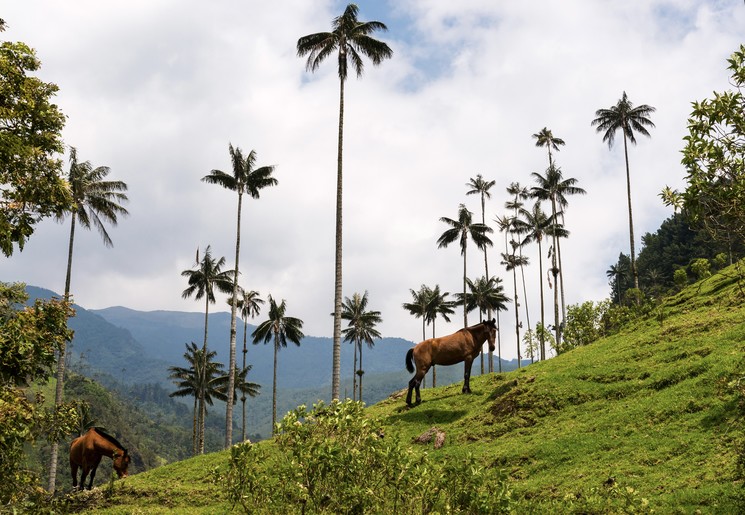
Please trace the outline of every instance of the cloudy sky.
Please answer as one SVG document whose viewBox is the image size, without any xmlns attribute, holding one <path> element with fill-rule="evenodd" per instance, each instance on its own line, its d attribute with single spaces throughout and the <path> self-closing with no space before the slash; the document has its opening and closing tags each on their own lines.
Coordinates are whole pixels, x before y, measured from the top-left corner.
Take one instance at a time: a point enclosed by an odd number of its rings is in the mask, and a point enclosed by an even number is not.
<svg viewBox="0 0 745 515">
<path fill-rule="evenodd" d="M 628 253 L 628 226 L 622 145 L 610 151 L 590 124 L 597 109 L 613 106 L 625 90 L 633 103 L 656 106 L 651 140 L 642 137 L 630 153 L 637 248 L 643 233 L 655 231 L 671 212 L 657 197 L 663 186 L 685 187 L 680 157 L 691 102 L 727 87 L 726 58 L 742 43 L 745 32 L 745 5 L 740 0 L 536 0 L 529 2 L 482 0 L 359 0 L 360 19 L 386 22 L 390 31 L 378 34 L 395 53 L 378 68 L 368 63 L 362 80 L 350 79 L 346 87 L 344 170 L 344 296 L 369 290 L 370 308 L 383 312 L 382 334 L 420 340 L 421 324 L 400 307 L 422 283 L 460 292 L 463 263 L 457 245 L 438 250 L 436 240 L 446 228 L 440 217 L 456 218 L 460 202 L 480 217 L 478 197 L 465 195 L 467 181 L 478 174 L 496 182 L 486 209 L 487 224 L 503 213 L 510 182 L 532 186 L 531 172 L 545 172 L 546 150 L 535 147 L 532 135 L 546 126 L 567 142 L 555 159 L 566 177 L 574 177 L 589 194 L 571 199 L 565 222 L 572 235 L 562 246 L 568 304 L 608 297 L 607 269 L 622 251 Z M 88 309 L 120 305 L 136 309 L 201 311 L 202 303 L 180 298 L 186 284 L 179 272 L 194 266 L 196 248 L 209 246 L 233 268 L 236 203 L 234 193 L 199 181 L 214 168 L 230 172 L 228 144 L 258 153 L 258 165 L 275 165 L 279 185 L 243 205 L 242 285 L 288 302 L 288 314 L 304 319 L 306 335 L 332 335 L 335 177 L 339 86 L 334 58 L 310 75 L 294 49 L 299 36 L 328 30 L 347 3 L 328 0 L 278 0 L 274 2 L 165 0 L 26 0 L 3 3 L 1 15 L 9 27 L 0 38 L 29 43 L 43 63 L 38 76 L 60 86 L 57 103 L 68 118 L 63 134 L 66 145 L 77 147 L 79 159 L 111 167 L 111 177 L 129 184 L 129 216 L 109 231 L 116 246 L 108 250 L 95 231 L 77 233 L 72 282 L 75 301 Z M 1 263 L 0 278 L 63 291 L 69 220 L 62 224 L 45 220 L 23 250 Z M 528 249 L 533 264 L 526 270 L 532 324 L 539 318 L 537 254 Z M 503 248 L 503 236 L 495 232 L 489 272 L 502 276 L 508 293 L 513 286 L 497 255 Z M 515 357 L 513 313 L 502 315 L 504 357 Z M 472 247 L 468 267 L 471 278 L 483 274 L 483 258 Z M 437 323 L 440 335 L 462 326 L 461 315 L 450 324 Z"/>
</svg>

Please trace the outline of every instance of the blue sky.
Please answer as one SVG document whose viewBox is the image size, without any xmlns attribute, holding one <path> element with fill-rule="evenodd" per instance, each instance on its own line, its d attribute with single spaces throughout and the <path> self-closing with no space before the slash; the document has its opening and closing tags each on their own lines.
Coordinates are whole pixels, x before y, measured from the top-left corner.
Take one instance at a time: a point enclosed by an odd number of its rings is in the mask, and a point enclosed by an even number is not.
<svg viewBox="0 0 745 515">
<path fill-rule="evenodd" d="M 437 249 L 436 240 L 446 227 L 438 220 L 445 215 L 454 219 L 461 202 L 480 216 L 478 199 L 465 195 L 467 181 L 478 174 L 496 181 L 485 215 L 488 223 L 504 213 L 507 186 L 514 181 L 531 186 L 531 173 L 545 170 L 546 151 L 535 147 L 531 135 L 547 127 L 567 142 L 555 158 L 567 177 L 575 177 L 589 194 L 572 200 L 565 218 L 572 237 L 562 246 L 568 303 L 605 299 L 609 292 L 605 271 L 629 245 L 622 148 L 609 149 L 590 125 L 596 109 L 613 105 L 625 90 L 633 103 L 656 106 L 651 139 L 641 138 L 630 154 L 637 248 L 644 232 L 654 231 L 671 212 L 657 197 L 662 187 L 684 188 L 680 156 L 691 102 L 728 87 L 725 61 L 745 36 L 745 5 L 738 1 L 662 0 L 603 1 L 579 0 L 521 2 L 404 0 L 359 2 L 361 19 L 383 21 L 391 30 L 378 36 L 394 49 L 394 57 L 377 68 L 367 64 L 363 78 L 347 83 L 345 122 L 344 296 L 368 290 L 371 308 L 383 312 L 382 334 L 418 340 L 421 325 L 400 307 L 422 283 L 454 293 L 461 290 L 462 260 L 457 248 Z M 95 232 L 77 233 L 72 288 L 77 303 L 92 308 L 122 305 L 136 309 L 201 311 L 202 304 L 180 298 L 185 284 L 179 272 L 192 266 L 196 248 L 209 246 L 232 265 L 235 231 L 235 199 L 228 192 L 199 181 L 212 169 L 229 170 L 228 144 L 258 152 L 258 165 L 274 164 L 279 185 L 245 204 L 241 267 L 245 286 L 287 301 L 288 314 L 304 319 L 307 335 L 332 335 L 333 247 L 338 81 L 333 58 L 310 77 L 294 50 L 298 36 L 328 30 L 347 4 L 335 1 L 280 0 L 271 3 L 126 0 L 61 2 L 48 0 L 5 3 L 6 39 L 24 41 L 34 48 L 43 64 L 38 76 L 61 87 L 57 100 L 68 121 L 62 137 L 85 160 L 112 168 L 111 177 L 129 183 L 130 216 L 110 231 L 115 247 L 107 250 Z M 2 279 L 22 281 L 59 291 L 63 290 L 68 223 L 43 222 L 24 250 L 2 263 Z M 535 249 L 525 249 L 533 264 L 526 271 L 531 320 L 538 320 L 538 258 Z M 501 276 L 508 292 L 512 281 L 498 262 L 504 239 L 495 233 L 489 271 Z M 515 357 L 511 311 L 502 317 L 505 357 Z M 471 278 L 482 274 L 483 258 L 471 250 L 468 268 Z M 438 323 L 440 334 L 459 329 L 460 316 L 452 324 Z"/>
</svg>

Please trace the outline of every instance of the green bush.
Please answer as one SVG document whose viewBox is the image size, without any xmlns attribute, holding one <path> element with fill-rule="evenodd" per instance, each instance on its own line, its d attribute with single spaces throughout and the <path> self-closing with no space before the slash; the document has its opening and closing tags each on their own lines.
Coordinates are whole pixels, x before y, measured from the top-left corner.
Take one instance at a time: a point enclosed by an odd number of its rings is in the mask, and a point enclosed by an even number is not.
<svg viewBox="0 0 745 515">
<path fill-rule="evenodd" d="M 240 506 L 245 513 L 482 513 L 487 514 L 508 513 L 513 505 L 505 474 L 499 470 L 481 465 L 470 455 L 443 465 L 431 459 L 428 454 L 418 454 L 405 447 L 396 439 L 384 435 L 379 424 L 365 417 L 362 403 L 333 401 L 329 406 L 319 402 L 310 413 L 302 406 L 287 414 L 279 425 L 274 449 L 263 444 L 242 443 L 233 447 L 227 479 L 228 497 L 234 506 Z"/>
</svg>

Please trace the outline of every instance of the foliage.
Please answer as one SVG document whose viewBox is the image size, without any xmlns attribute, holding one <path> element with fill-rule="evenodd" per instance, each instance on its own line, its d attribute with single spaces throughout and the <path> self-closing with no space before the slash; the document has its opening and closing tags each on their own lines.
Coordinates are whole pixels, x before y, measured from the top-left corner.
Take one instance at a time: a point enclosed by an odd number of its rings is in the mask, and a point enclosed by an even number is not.
<svg viewBox="0 0 745 515">
<path fill-rule="evenodd" d="M 72 202 L 69 191 L 61 175 L 61 161 L 54 156 L 63 151 L 61 134 L 66 119 L 52 100 L 58 89 L 53 83 L 46 83 L 28 73 L 39 71 L 41 64 L 33 50 L 23 43 L 1 42 L 0 47 L 0 164 L 0 184 L 4 185 L 0 191 L 0 249 L 5 256 L 13 255 L 15 243 L 21 251 L 34 230 L 34 226 L 42 219 L 69 208 Z"/>
<path fill-rule="evenodd" d="M 693 103 L 693 109 L 688 121 L 688 135 L 684 138 L 686 144 L 683 150 L 683 160 L 687 173 L 687 187 L 684 193 L 684 209 L 694 222 L 698 223 L 708 231 L 715 240 L 727 244 L 745 240 L 745 145 L 745 96 L 742 91 L 745 86 L 745 45 L 741 45 L 728 60 L 728 70 L 732 73 L 730 82 L 735 89 L 719 93 L 715 91 L 713 98 Z"/>
<path fill-rule="evenodd" d="M 318 404 L 309 413 L 303 405 L 287 415 L 278 426 L 277 454 L 270 454 L 264 446 L 249 443 L 239 444 L 232 448 L 227 482 L 228 496 L 234 504 L 240 504 L 246 513 L 270 513 L 289 510 L 298 513 L 508 513 L 512 504 L 505 474 L 492 467 L 484 467 L 472 455 L 441 465 L 433 461 L 427 453 L 419 454 L 405 448 L 398 439 L 385 436 L 381 424 L 365 416 L 362 403 L 333 401 L 330 405 Z M 262 470 L 273 470 L 271 474 L 262 474 Z"/>
<path fill-rule="evenodd" d="M 703 279 L 711 276 L 711 264 L 709 260 L 704 258 L 697 258 L 691 262 L 690 267 L 691 271 L 695 274 L 698 280 L 702 280 Z"/>
<path fill-rule="evenodd" d="M 610 301 L 607 300 L 595 303 L 590 301 L 575 305 L 570 305 L 567 310 L 567 318 L 565 324 L 564 337 L 563 342 L 564 347 L 562 351 L 592 343 L 603 335 L 603 328 L 602 321 L 603 317 L 611 307 Z"/>
<path fill-rule="evenodd" d="M 680 289 L 684 288 L 688 283 L 688 277 L 686 272 L 684 268 L 680 268 L 675 271 L 673 275 L 676 286 Z"/>
<path fill-rule="evenodd" d="M 44 396 L 40 393 L 34 394 L 27 389 L 34 381 L 45 381 L 52 375 L 56 354 L 73 335 L 67 328 L 67 318 L 73 312 L 68 303 L 54 299 L 46 301 L 37 300 L 33 306 L 20 307 L 27 299 L 23 284 L 12 284 L 0 283 L 0 387 L 0 468 L 3 472 L 4 481 L 0 481 L 0 504 L 17 504 L 39 493 L 38 478 L 26 465 L 25 444 L 40 438 L 55 441 L 70 433 L 77 424 L 77 412 L 75 404 L 62 404 L 51 410 L 43 407 Z"/>
</svg>

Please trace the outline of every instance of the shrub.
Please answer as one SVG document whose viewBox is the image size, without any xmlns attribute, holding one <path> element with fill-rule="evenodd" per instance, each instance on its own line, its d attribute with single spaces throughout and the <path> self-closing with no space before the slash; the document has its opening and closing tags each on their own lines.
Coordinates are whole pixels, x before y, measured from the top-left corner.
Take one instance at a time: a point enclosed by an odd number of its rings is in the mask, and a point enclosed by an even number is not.
<svg viewBox="0 0 745 515">
<path fill-rule="evenodd" d="M 428 454 L 418 454 L 400 444 L 397 438 L 383 435 L 380 425 L 364 416 L 362 403 L 347 400 L 343 402 L 335 401 L 327 406 L 319 402 L 310 413 L 302 406 L 287 414 L 279 425 L 274 449 L 262 444 L 241 443 L 232 448 L 227 481 L 228 497 L 234 506 L 240 505 L 245 513 L 487 513 L 508 513 L 512 502 L 504 473 L 496 469 L 482 466 L 471 456 L 442 465 L 431 459 Z"/>
</svg>

